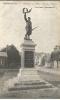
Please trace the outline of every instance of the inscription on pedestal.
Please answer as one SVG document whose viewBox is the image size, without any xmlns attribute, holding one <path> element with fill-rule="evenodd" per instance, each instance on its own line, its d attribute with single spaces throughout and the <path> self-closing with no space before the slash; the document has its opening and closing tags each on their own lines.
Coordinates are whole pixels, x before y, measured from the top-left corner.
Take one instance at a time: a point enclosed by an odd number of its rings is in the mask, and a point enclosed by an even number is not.
<svg viewBox="0 0 60 100">
<path fill-rule="evenodd" d="M 28 68 L 33 67 L 34 67 L 34 52 L 32 51 L 25 51 L 24 54 L 24 67 L 30 67 Z"/>
</svg>

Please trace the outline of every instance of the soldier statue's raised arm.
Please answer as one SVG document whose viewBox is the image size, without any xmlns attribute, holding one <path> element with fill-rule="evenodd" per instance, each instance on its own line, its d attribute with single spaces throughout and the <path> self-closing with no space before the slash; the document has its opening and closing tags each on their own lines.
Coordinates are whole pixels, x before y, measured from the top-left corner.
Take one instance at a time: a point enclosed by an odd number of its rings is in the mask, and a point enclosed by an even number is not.
<svg viewBox="0 0 60 100">
<path fill-rule="evenodd" d="M 30 39 L 30 36 L 32 32 L 32 25 L 31 18 L 29 17 L 27 18 L 26 14 L 32 11 L 30 10 L 32 9 L 28 10 L 27 8 L 23 8 L 24 18 L 26 22 L 26 28 L 25 26 L 26 30 L 25 39 Z M 26 10 L 26 11 L 25 12 L 25 10 Z"/>
<path fill-rule="evenodd" d="M 24 17 L 24 18 L 27 23 L 28 20 L 25 12 Z"/>
</svg>

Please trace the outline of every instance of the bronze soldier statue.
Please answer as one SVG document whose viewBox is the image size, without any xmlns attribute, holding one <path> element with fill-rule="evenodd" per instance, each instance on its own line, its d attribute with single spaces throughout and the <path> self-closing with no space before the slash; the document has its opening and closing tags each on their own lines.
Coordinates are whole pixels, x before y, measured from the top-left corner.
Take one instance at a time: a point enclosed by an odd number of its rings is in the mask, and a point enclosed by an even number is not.
<svg viewBox="0 0 60 100">
<path fill-rule="evenodd" d="M 32 25 L 31 18 L 29 17 L 27 18 L 26 14 L 31 12 L 32 9 L 27 10 L 29 9 L 25 8 L 23 8 L 24 18 L 26 22 L 26 30 L 25 39 L 30 39 L 30 35 L 32 34 Z"/>
</svg>

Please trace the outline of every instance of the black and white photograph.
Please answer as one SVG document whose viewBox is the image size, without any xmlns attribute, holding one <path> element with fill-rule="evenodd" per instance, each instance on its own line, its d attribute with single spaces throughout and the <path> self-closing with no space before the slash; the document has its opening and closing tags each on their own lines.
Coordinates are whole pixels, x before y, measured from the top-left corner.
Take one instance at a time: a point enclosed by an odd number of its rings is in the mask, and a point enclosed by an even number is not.
<svg viewBox="0 0 60 100">
<path fill-rule="evenodd" d="M 0 99 L 60 99 L 60 1 L 0 1 Z"/>
</svg>

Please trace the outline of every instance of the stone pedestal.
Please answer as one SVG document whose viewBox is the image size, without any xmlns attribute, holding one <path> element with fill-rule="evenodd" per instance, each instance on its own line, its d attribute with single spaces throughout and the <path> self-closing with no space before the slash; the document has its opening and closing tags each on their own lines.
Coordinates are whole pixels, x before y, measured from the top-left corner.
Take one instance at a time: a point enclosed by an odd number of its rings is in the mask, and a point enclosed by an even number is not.
<svg viewBox="0 0 60 100">
<path fill-rule="evenodd" d="M 28 39 L 26 40 L 25 38 L 24 43 L 21 44 L 22 51 L 21 49 L 22 53 L 21 51 L 21 67 L 24 68 L 30 68 L 34 67 L 35 63 L 35 59 L 34 61 L 35 57 L 35 48 L 36 44 L 30 39 Z"/>
</svg>

